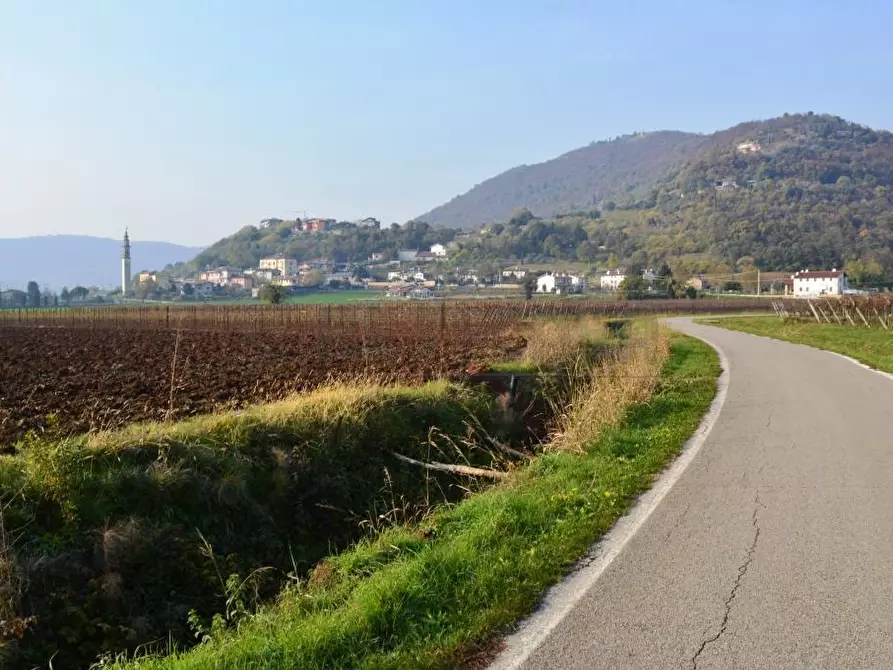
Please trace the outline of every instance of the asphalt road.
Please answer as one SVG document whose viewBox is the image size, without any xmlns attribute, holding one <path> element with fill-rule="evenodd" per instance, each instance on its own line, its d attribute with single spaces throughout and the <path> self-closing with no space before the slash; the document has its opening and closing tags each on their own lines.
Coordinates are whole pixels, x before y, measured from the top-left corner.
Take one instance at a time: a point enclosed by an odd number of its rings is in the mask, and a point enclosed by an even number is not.
<svg viewBox="0 0 893 670">
<path fill-rule="evenodd" d="M 665 669 L 893 669 L 893 381 L 827 352 L 679 320 L 671 321 L 676 328 L 716 344 L 727 355 L 730 375 L 725 404 L 705 443 L 672 489 L 614 560 L 537 649 L 515 668 L 533 669 Z"/>
</svg>

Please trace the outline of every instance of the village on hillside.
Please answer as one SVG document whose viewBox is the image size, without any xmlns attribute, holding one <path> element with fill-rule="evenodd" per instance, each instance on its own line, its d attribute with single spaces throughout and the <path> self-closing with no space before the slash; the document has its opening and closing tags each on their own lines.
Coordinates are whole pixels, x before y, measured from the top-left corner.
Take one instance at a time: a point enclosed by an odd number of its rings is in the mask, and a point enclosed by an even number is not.
<svg viewBox="0 0 893 670">
<path fill-rule="evenodd" d="M 394 259 L 375 252 L 362 262 L 340 263 L 327 259 L 300 260 L 280 254 L 260 259 L 256 267 L 208 267 L 189 276 L 170 276 L 158 271 L 143 270 L 131 279 L 128 268 L 122 272 L 122 292 L 124 298 L 206 300 L 232 298 L 263 299 L 269 287 L 276 287 L 281 295 L 330 290 L 374 290 L 391 299 L 429 299 L 458 292 L 486 289 L 496 293 L 559 296 L 593 294 L 610 294 L 628 298 L 667 297 L 695 298 L 704 293 L 749 293 L 804 297 L 837 296 L 851 293 L 845 272 L 836 268 L 828 270 L 803 270 L 795 273 L 755 271 L 753 279 L 741 281 L 741 273 L 725 275 L 699 275 L 675 279 L 666 264 L 661 269 L 613 267 L 600 269 L 590 266 L 582 273 L 541 266 L 526 267 L 508 262 L 495 264 L 487 271 L 450 264 L 450 255 L 457 250 L 454 244 L 435 244 L 426 249 L 404 249 L 398 251 Z M 336 219 L 312 218 L 295 221 L 293 233 L 329 231 L 336 223 Z M 381 227 L 377 219 L 368 217 L 353 224 L 358 227 Z"/>
</svg>

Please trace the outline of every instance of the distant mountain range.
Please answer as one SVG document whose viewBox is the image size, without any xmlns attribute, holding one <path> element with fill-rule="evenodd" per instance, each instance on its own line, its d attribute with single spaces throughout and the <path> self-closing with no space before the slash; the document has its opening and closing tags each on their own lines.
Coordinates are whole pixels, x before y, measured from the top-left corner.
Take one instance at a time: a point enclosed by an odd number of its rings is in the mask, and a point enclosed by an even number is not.
<svg viewBox="0 0 893 670">
<path fill-rule="evenodd" d="M 74 235 L 60 235 L 9 239 L 0 239 L 0 287 L 23 289 L 28 281 L 33 280 L 54 290 L 78 285 L 85 286 L 115 287 L 120 285 L 121 251 L 121 240 Z M 135 273 L 143 269 L 160 269 L 170 264 L 187 261 L 202 251 L 202 248 L 182 246 L 165 242 L 137 242 L 132 243 L 132 268 Z"/>
</svg>

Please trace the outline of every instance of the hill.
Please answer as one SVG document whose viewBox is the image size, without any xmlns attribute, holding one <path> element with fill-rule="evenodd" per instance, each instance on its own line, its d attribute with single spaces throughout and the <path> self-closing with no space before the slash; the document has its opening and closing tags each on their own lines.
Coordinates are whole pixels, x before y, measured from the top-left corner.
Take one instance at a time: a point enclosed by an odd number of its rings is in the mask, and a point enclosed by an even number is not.
<svg viewBox="0 0 893 670">
<path fill-rule="evenodd" d="M 515 216 L 503 223 L 492 224 L 463 246 L 466 258 L 577 258 L 603 264 L 611 254 L 622 262 L 653 265 L 670 259 L 685 271 L 757 267 L 767 270 L 792 270 L 808 266 L 869 266 L 874 282 L 893 280 L 893 135 L 850 123 L 835 116 L 805 114 L 743 124 L 705 138 L 698 153 L 656 182 L 647 196 L 627 206 L 554 217 L 544 220 Z"/>
<path fill-rule="evenodd" d="M 804 267 L 858 267 L 863 281 L 893 283 L 893 136 L 831 116 L 808 113 L 746 123 L 709 135 L 663 132 L 629 136 L 581 149 L 539 166 L 523 167 L 498 176 L 416 222 L 379 231 L 340 225 L 333 233 L 292 233 L 293 222 L 273 220 L 262 227 L 249 226 L 207 249 L 187 266 L 188 271 L 221 264 L 251 267 L 263 256 L 282 252 L 299 259 L 322 257 L 342 261 L 363 261 L 373 252 L 393 257 L 397 249 L 429 248 L 430 244 L 455 242 L 449 264 L 490 268 L 499 261 L 540 262 L 574 259 L 603 266 L 611 259 L 621 263 L 658 265 L 666 261 L 681 273 L 700 271 L 725 272 L 734 269 L 793 270 Z M 443 224 L 466 224 L 483 211 L 494 213 L 478 216 L 488 222 L 466 237 Z M 548 181 L 533 182 L 536 175 L 548 175 Z M 525 183 L 513 191 L 504 185 Z"/>
<path fill-rule="evenodd" d="M 274 219 L 267 219 L 259 226 L 246 226 L 234 234 L 222 239 L 203 251 L 182 267 L 168 270 L 188 276 L 206 268 L 223 265 L 246 268 L 256 266 L 261 258 L 282 254 L 301 261 L 323 258 L 341 262 L 364 262 L 374 253 L 383 255 L 385 259 L 395 258 L 399 249 L 428 249 L 435 243 L 446 244 L 453 240 L 457 231 L 433 227 L 423 222 L 410 222 L 402 226 L 394 226 L 382 229 L 357 227 L 345 222 L 337 223 L 330 232 L 294 232 L 295 221 Z"/>
<path fill-rule="evenodd" d="M 709 143 L 709 137 L 676 131 L 661 131 L 624 136 L 610 141 L 596 142 L 540 164 L 519 166 L 479 184 L 470 191 L 416 218 L 432 224 L 468 228 L 496 220 L 506 220 L 515 207 L 526 207 L 539 217 L 548 217 L 564 212 L 592 208 L 604 201 L 628 202 L 647 194 L 655 184 L 695 155 Z"/>
<path fill-rule="evenodd" d="M 120 240 L 74 235 L 61 235 L 7 239 L 0 239 L 0 285 L 4 288 L 24 288 L 27 282 L 32 280 L 56 290 L 77 285 L 89 286 L 114 287 L 120 285 L 120 266 L 121 244 Z M 132 242 L 132 268 L 136 273 L 142 269 L 159 269 L 169 264 L 188 260 L 200 252 L 200 248 L 182 246 L 165 242 Z"/>
<path fill-rule="evenodd" d="M 656 189 L 683 177 L 678 187 L 706 186 L 712 179 L 745 177 L 759 180 L 800 179 L 808 183 L 830 183 L 842 175 L 859 180 L 865 171 L 886 173 L 893 160 L 890 150 L 889 133 L 878 132 L 849 123 L 838 117 L 810 113 L 744 123 L 726 130 L 707 135 L 665 131 L 632 135 L 589 145 L 540 164 L 515 168 L 477 185 L 468 192 L 417 218 L 432 224 L 467 227 L 508 219 L 515 207 L 526 207 L 539 217 L 549 218 L 558 214 L 592 209 L 598 205 L 603 210 L 614 202 L 622 206 L 633 205 Z M 737 144 L 756 141 L 763 148 L 753 154 L 737 151 Z M 848 165 L 854 160 L 866 164 L 851 175 Z M 798 160 L 806 161 L 803 167 L 795 164 Z"/>
</svg>

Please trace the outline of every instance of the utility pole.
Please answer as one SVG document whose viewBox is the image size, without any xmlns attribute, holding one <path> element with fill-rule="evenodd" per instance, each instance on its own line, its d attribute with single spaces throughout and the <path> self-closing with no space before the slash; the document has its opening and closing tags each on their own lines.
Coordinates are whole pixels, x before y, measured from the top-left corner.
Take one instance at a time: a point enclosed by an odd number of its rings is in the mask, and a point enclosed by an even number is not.
<svg viewBox="0 0 893 670">
<path fill-rule="evenodd" d="M 758 268 L 757 271 L 757 291 L 756 289 L 757 296 L 761 296 L 761 293 L 760 270 Z"/>
</svg>

